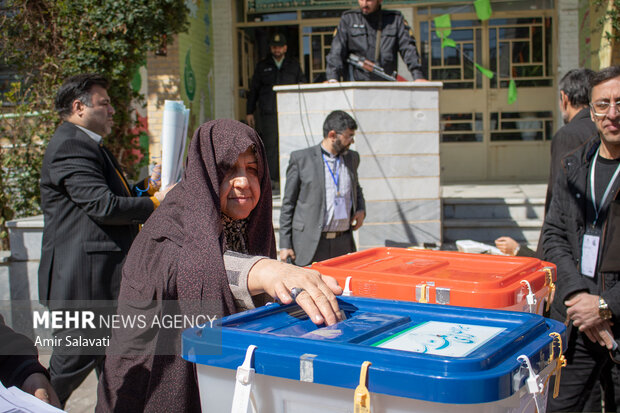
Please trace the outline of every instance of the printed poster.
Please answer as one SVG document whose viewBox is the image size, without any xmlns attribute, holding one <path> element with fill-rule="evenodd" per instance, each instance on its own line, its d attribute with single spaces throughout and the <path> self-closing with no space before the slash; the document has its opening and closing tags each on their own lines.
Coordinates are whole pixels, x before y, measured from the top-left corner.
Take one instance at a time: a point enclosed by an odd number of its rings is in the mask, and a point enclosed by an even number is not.
<svg viewBox="0 0 620 413">
<path fill-rule="evenodd" d="M 488 342 L 506 329 L 501 327 L 486 326 L 443 322 L 429 321 L 404 330 L 373 344 L 373 346 L 392 349 L 451 357 L 465 357 Z"/>
</svg>

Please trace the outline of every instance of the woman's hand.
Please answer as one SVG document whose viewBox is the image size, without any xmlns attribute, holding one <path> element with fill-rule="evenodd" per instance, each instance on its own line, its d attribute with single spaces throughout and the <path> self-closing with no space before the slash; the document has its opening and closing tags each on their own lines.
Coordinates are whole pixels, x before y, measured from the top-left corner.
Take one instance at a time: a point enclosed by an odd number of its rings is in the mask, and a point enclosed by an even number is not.
<svg viewBox="0 0 620 413">
<path fill-rule="evenodd" d="M 154 166 L 154 167 L 149 178 L 149 182 L 150 188 L 155 189 L 153 190 L 158 191 L 160 190 L 161 182 L 161 171 L 162 167 L 160 163 Z"/>
<path fill-rule="evenodd" d="M 342 294 L 342 289 L 332 277 L 322 275 L 317 271 L 300 267 L 270 259 L 264 259 L 259 261 L 253 266 L 248 275 L 248 289 L 252 295 L 266 293 L 273 297 L 278 299 L 284 304 L 289 304 L 294 301 L 291 295 L 291 288 L 304 289 L 298 295 L 295 300 L 315 324 L 319 325 L 324 323 L 328 325 L 334 324 L 342 320 L 336 296 Z"/>
</svg>

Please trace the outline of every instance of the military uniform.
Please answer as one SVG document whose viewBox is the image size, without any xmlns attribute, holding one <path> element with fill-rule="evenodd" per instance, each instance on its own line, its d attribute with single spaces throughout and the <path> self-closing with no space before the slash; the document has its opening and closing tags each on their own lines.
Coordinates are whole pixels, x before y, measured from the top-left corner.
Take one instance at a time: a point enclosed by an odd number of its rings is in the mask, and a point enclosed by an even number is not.
<svg viewBox="0 0 620 413">
<path fill-rule="evenodd" d="M 262 139 L 266 150 L 271 179 L 275 181 L 279 181 L 278 154 L 278 138 L 276 94 L 273 90 L 274 85 L 295 84 L 304 82 L 304 75 L 298 62 L 291 58 L 285 57 L 279 70 L 273 57 L 270 55 L 257 64 L 252 78 L 247 101 L 247 114 L 253 114 L 258 103 L 259 113 L 257 121 L 257 129 Z"/>
<path fill-rule="evenodd" d="M 382 67 L 387 74 L 391 74 L 397 70 L 397 53 L 400 53 L 414 79 L 424 78 L 413 34 L 407 22 L 399 11 L 384 10 L 380 9 L 368 15 L 363 15 L 360 9 L 344 12 L 331 45 L 331 50 L 327 58 L 326 76 L 328 80 L 337 79 L 364 81 L 386 80 L 367 71 L 350 66 L 347 62 L 348 55 L 352 53 L 370 60 Z M 379 58 L 375 62 L 375 51 L 377 31 L 380 26 L 382 27 Z"/>
</svg>

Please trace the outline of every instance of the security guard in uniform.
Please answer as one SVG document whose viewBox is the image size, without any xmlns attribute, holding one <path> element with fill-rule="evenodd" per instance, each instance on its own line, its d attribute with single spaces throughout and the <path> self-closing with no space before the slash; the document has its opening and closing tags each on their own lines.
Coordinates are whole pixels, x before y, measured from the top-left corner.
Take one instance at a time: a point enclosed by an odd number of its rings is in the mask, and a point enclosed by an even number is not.
<svg viewBox="0 0 620 413">
<path fill-rule="evenodd" d="M 399 11 L 381 10 L 382 0 L 357 0 L 361 9 L 344 12 L 342 16 L 331 45 L 331 50 L 327 58 L 326 77 L 328 81 L 338 81 L 341 77 L 345 80 L 366 81 L 385 80 L 372 73 L 347 64 L 347 59 L 351 53 L 372 61 L 382 67 L 387 74 L 392 74 L 397 68 L 397 53 L 400 53 L 415 81 L 424 80 L 420 61 L 412 31 L 405 19 Z"/>
<path fill-rule="evenodd" d="M 270 39 L 270 49 L 271 55 L 259 62 L 256 66 L 251 82 L 247 102 L 246 120 L 249 126 L 257 129 L 265 146 L 272 185 L 279 182 L 279 163 L 278 132 L 276 98 L 276 94 L 273 90 L 273 86 L 278 85 L 303 83 L 306 79 L 299 64 L 295 59 L 286 57 L 287 47 L 285 35 L 276 32 Z M 259 117 L 255 122 L 254 113 L 258 104 L 259 110 Z"/>
</svg>

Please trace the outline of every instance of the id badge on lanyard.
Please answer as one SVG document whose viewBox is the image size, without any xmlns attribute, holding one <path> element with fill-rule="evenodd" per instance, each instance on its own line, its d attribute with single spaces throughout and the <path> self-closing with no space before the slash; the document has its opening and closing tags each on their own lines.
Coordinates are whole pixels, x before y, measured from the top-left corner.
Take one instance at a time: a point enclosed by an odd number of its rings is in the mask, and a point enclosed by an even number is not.
<svg viewBox="0 0 620 413">
<path fill-rule="evenodd" d="M 339 220 L 346 219 L 349 217 L 348 212 L 346 206 L 345 197 L 341 194 L 339 189 L 340 165 L 340 158 L 337 157 L 335 163 L 335 173 L 330 167 L 324 154 L 322 154 L 324 162 L 327 167 L 329 171 L 335 186 L 336 191 L 336 195 L 334 199 L 334 219 Z"/>
<path fill-rule="evenodd" d="M 597 228 L 589 227 L 583 237 L 581 260 L 581 273 L 585 276 L 592 278 L 594 277 L 596 270 L 601 235 L 601 231 Z"/>
<path fill-rule="evenodd" d="M 586 231 L 583 238 L 581 260 L 581 273 L 585 276 L 594 277 L 596 270 L 601 235 L 601 231 L 597 226 L 599 215 L 609 196 L 613 185 L 620 171 L 620 164 L 616 169 L 606 188 L 599 204 L 596 203 L 595 188 L 595 171 L 597 159 L 600 151 L 600 145 L 593 159 L 592 165 L 590 169 L 590 191 L 595 217 L 593 224 Z"/>
<path fill-rule="evenodd" d="M 338 194 L 335 198 L 334 205 L 335 209 L 334 210 L 334 219 L 338 220 L 347 219 L 348 217 L 348 212 L 346 206 L 345 197 Z"/>
</svg>

